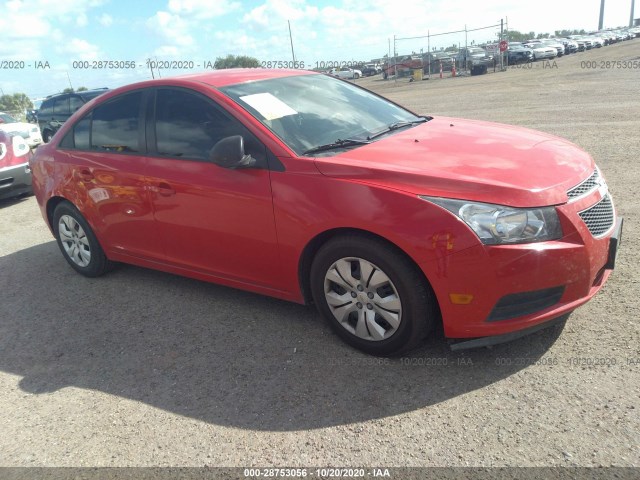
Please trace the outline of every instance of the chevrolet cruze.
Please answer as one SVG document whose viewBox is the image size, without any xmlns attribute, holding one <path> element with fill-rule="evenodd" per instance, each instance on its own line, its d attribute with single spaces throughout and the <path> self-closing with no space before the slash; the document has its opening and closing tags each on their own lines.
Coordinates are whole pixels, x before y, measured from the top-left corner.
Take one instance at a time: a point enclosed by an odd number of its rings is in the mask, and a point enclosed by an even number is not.
<svg viewBox="0 0 640 480">
<path fill-rule="evenodd" d="M 468 346 L 488 345 L 520 336 L 553 323 L 589 300 L 602 287 L 614 267 L 622 225 L 601 172 L 586 152 L 561 138 L 523 128 L 452 118 L 421 116 L 353 84 L 326 75 L 292 70 L 240 69 L 153 80 L 112 90 L 87 103 L 58 131 L 50 143 L 39 148 L 32 161 L 33 185 L 42 213 L 67 262 L 79 273 L 91 277 L 103 274 L 119 261 L 231 286 L 300 303 L 314 303 L 344 341 L 376 356 L 397 354 L 416 346 L 440 322 L 446 335 Z"/>
</svg>

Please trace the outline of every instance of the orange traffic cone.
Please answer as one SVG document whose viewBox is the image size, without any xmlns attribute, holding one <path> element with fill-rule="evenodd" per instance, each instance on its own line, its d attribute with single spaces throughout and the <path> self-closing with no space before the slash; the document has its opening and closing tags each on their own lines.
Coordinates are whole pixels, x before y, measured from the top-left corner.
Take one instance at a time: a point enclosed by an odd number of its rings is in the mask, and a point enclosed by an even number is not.
<svg viewBox="0 0 640 480">
<path fill-rule="evenodd" d="M 452 67 L 452 77 L 455 77 L 456 76 L 456 72 L 455 63 L 454 64 Z"/>
</svg>

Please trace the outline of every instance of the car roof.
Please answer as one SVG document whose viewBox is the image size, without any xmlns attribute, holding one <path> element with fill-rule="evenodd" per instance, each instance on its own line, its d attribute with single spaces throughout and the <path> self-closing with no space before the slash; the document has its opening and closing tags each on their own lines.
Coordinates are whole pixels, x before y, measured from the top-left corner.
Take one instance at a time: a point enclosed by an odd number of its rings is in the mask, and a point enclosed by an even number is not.
<svg viewBox="0 0 640 480">
<path fill-rule="evenodd" d="M 50 95 L 43 100 L 43 104 L 46 101 L 51 101 L 51 100 L 64 95 L 75 95 L 83 97 L 89 95 L 94 95 L 97 93 L 104 93 L 110 90 L 106 86 L 101 88 L 70 92 L 62 92 Z"/>
<path fill-rule="evenodd" d="M 177 86 L 188 87 L 197 84 L 211 86 L 215 88 L 220 88 L 236 84 L 270 79 L 304 75 L 317 75 L 321 73 L 306 70 L 288 69 L 237 68 L 239 69 L 224 69 L 155 79 L 138 82 L 122 86 L 108 91 L 108 99 L 123 92 L 143 88 L 166 86 Z"/>
<path fill-rule="evenodd" d="M 293 69 L 273 69 L 251 68 L 237 68 L 235 69 L 224 69 L 207 72 L 191 74 L 167 78 L 168 79 L 185 80 L 191 82 L 202 83 L 216 87 L 224 87 L 230 85 L 248 82 L 255 81 L 301 75 L 313 74 L 317 74 L 317 72 Z M 158 81 L 151 80 L 143 83 L 153 83 Z"/>
</svg>

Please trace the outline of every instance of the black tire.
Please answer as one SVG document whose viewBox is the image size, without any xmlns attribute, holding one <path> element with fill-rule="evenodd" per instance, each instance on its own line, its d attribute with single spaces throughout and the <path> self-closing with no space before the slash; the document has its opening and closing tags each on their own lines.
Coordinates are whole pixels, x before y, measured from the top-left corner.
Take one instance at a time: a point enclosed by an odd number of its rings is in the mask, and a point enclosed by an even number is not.
<svg viewBox="0 0 640 480">
<path fill-rule="evenodd" d="M 83 275 L 89 277 L 97 277 L 102 275 L 112 269 L 114 265 L 106 256 L 93 231 L 81 214 L 73 205 L 67 202 L 62 202 L 55 208 L 53 216 L 53 228 L 55 237 L 63 256 L 74 270 Z M 63 244 L 63 241 L 68 247 L 72 245 L 68 238 L 61 234 L 60 224 L 62 217 L 71 217 L 81 228 L 88 244 L 88 249 L 90 253 L 90 259 L 85 266 L 80 265 L 72 258 Z"/>
<path fill-rule="evenodd" d="M 364 235 L 353 234 L 333 238 L 319 249 L 312 263 L 310 275 L 311 290 L 315 304 L 320 312 L 339 336 L 350 345 L 369 354 L 380 356 L 398 355 L 415 347 L 428 335 L 439 317 L 436 301 L 431 289 L 415 264 L 394 247 L 381 240 Z M 376 340 L 367 340 L 350 331 L 334 316 L 325 296 L 325 276 L 339 259 L 356 258 L 369 262 L 390 279 L 391 285 L 384 288 L 395 288 L 401 307 L 400 321 L 394 333 L 387 338 Z M 387 322 L 375 312 L 377 325 Z M 356 310 L 352 314 L 351 320 L 356 322 L 360 313 Z M 344 295 L 357 293 L 355 285 L 353 292 L 344 291 Z M 366 309 L 360 303 L 362 312 Z M 368 279 L 373 279 L 373 273 Z M 352 302 L 358 302 L 357 297 Z"/>
<path fill-rule="evenodd" d="M 45 130 L 42 134 L 43 142 L 45 143 L 49 143 L 54 133 L 49 130 Z"/>
</svg>

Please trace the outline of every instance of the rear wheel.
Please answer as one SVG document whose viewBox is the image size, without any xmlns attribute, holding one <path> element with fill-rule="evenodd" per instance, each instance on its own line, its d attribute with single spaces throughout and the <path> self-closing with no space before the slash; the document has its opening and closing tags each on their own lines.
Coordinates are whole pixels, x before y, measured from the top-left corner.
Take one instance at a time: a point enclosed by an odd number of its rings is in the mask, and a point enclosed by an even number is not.
<svg viewBox="0 0 640 480">
<path fill-rule="evenodd" d="M 67 262 L 78 272 L 88 277 L 97 277 L 111 269 L 113 265 L 107 258 L 90 226 L 76 208 L 68 202 L 63 202 L 58 205 L 54 211 L 53 220 L 54 233 L 59 247 Z"/>
<path fill-rule="evenodd" d="M 49 143 L 54 133 L 49 130 L 45 130 L 42 134 L 43 142 L 45 143 Z"/>
<path fill-rule="evenodd" d="M 430 331 L 438 317 L 435 301 L 430 288 L 416 266 L 395 248 L 380 240 L 362 235 L 349 235 L 332 239 L 319 250 L 312 264 L 311 273 L 311 289 L 314 300 L 319 310 L 330 324 L 335 332 L 349 344 L 367 353 L 375 355 L 396 355 L 415 347 Z"/>
</svg>

